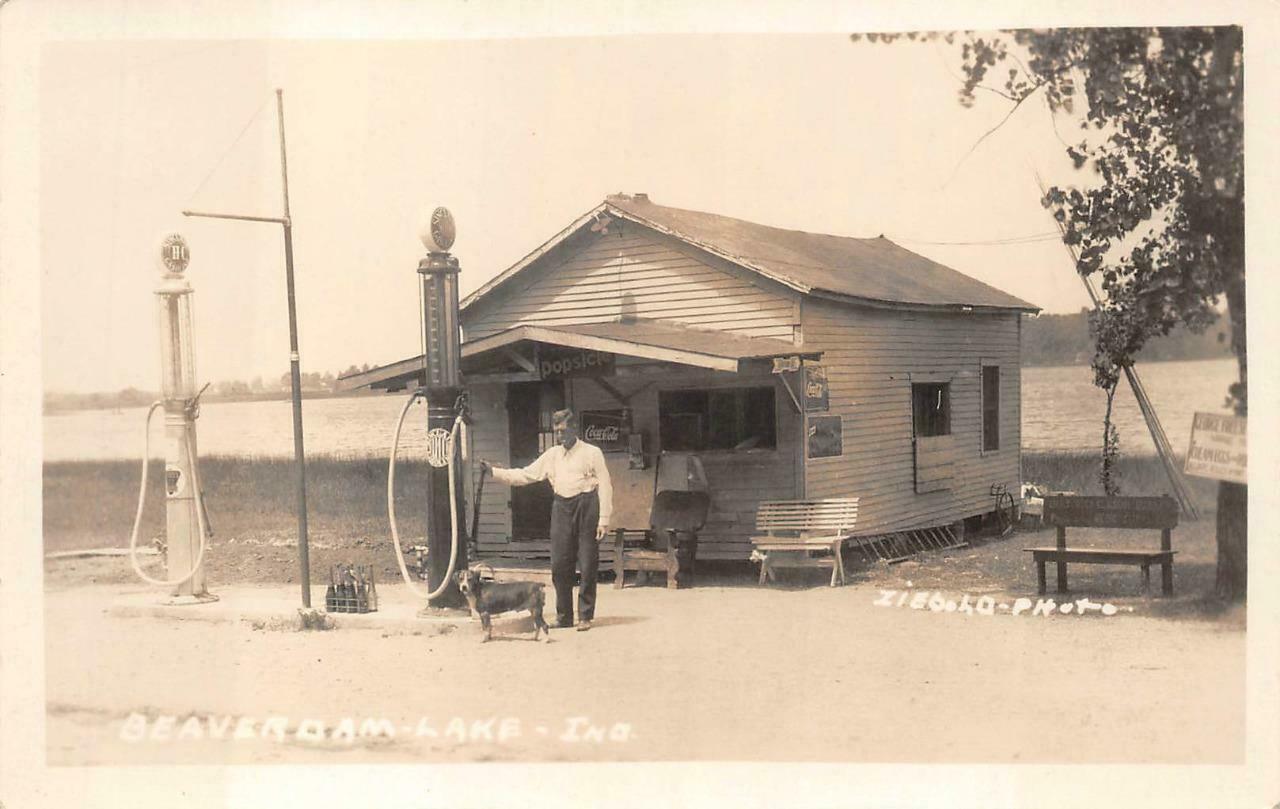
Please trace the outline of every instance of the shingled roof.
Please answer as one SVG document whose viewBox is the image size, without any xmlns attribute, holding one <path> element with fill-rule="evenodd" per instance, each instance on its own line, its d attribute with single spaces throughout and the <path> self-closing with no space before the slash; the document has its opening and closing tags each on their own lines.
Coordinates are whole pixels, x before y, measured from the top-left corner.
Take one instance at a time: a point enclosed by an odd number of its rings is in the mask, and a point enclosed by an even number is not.
<svg viewBox="0 0 1280 809">
<path fill-rule="evenodd" d="M 469 296 L 461 305 L 464 309 L 529 265 L 566 238 L 589 224 L 599 214 L 620 217 L 659 231 L 806 294 L 817 294 L 881 304 L 950 308 L 966 307 L 1039 312 L 1036 306 L 908 250 L 885 238 L 855 238 L 781 229 L 724 216 L 657 205 L 643 195 L 609 195 L 604 203 L 580 218 L 546 244 Z"/>
</svg>

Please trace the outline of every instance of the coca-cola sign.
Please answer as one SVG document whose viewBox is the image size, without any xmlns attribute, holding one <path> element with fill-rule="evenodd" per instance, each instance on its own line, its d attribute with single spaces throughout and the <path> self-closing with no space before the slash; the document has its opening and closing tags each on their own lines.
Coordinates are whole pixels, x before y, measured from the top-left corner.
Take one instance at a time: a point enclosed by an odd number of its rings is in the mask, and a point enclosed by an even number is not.
<svg viewBox="0 0 1280 809">
<path fill-rule="evenodd" d="M 804 366 L 804 400 L 806 412 L 826 412 L 829 408 L 829 389 L 826 368 L 820 365 L 808 364 Z"/>
<path fill-rule="evenodd" d="M 585 411 L 580 414 L 580 425 L 582 438 L 587 442 L 597 446 L 604 452 L 627 452 L 630 427 L 627 411 L 621 410 L 611 411 Z"/>
</svg>

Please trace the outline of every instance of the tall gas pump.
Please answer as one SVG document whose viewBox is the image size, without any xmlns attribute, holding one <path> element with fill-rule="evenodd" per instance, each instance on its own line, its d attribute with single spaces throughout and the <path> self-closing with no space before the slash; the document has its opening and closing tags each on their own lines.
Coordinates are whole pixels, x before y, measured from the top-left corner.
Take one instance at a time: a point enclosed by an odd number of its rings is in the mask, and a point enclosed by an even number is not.
<svg viewBox="0 0 1280 809">
<path fill-rule="evenodd" d="M 203 500 L 199 475 L 195 423 L 198 416 L 200 391 L 196 391 L 192 301 L 193 289 L 184 275 L 191 254 L 181 234 L 170 234 L 162 240 L 160 259 L 162 277 L 155 291 L 159 314 L 162 384 L 162 400 L 155 402 L 148 411 L 139 502 L 130 543 L 130 556 L 135 572 L 148 583 L 171 588 L 169 604 L 207 603 L 218 599 L 207 591 L 203 562 L 208 540 L 212 535 Z M 136 546 L 145 500 L 150 444 L 149 439 L 151 418 L 161 407 L 165 414 L 166 559 L 168 580 L 161 580 L 147 575 L 137 563 Z"/>
<path fill-rule="evenodd" d="M 445 207 L 436 208 L 418 235 L 429 253 L 418 264 L 422 296 L 423 386 L 412 394 L 402 410 L 393 441 L 388 478 L 388 508 L 397 555 L 405 582 L 414 587 L 404 562 L 395 518 L 394 477 L 399 436 L 406 415 L 417 398 L 425 398 L 428 412 L 427 559 L 429 593 L 424 594 L 432 607 L 464 607 L 465 601 L 452 579 L 454 571 L 467 564 L 465 518 L 462 486 L 467 440 L 466 394 L 461 386 L 460 359 L 461 338 L 458 289 L 459 261 L 449 253 L 456 234 L 454 219 Z"/>
</svg>

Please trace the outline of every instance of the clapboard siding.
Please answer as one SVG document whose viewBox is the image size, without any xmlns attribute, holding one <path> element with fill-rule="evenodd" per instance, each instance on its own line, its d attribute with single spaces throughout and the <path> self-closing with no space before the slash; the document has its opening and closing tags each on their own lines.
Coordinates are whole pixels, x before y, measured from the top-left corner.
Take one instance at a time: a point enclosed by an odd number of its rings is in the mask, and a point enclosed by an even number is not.
<svg viewBox="0 0 1280 809">
<path fill-rule="evenodd" d="M 624 233 L 593 234 L 528 271 L 466 310 L 464 320 L 466 340 L 476 340 L 521 324 L 547 326 L 610 322 L 622 317 L 663 319 L 698 327 L 723 330 L 746 336 L 791 340 L 799 323 L 795 294 L 762 280 L 751 281 L 746 273 L 734 274 L 687 248 L 679 249 L 664 236 L 628 223 Z"/>
<path fill-rule="evenodd" d="M 1016 493 L 1020 477 L 1020 316 L 1016 314 L 950 314 L 904 313 L 809 299 L 804 304 L 805 347 L 822 350 L 829 381 L 830 413 L 842 416 L 844 456 L 807 461 L 805 495 L 810 498 L 859 496 L 858 534 L 936 525 L 992 510 L 993 500 L 989 492 L 992 483 L 1003 483 Z M 911 376 L 949 379 L 954 457 L 948 489 L 916 494 L 911 415 Z M 982 453 L 981 368 L 983 363 L 1000 366 L 1000 450 Z"/>
</svg>

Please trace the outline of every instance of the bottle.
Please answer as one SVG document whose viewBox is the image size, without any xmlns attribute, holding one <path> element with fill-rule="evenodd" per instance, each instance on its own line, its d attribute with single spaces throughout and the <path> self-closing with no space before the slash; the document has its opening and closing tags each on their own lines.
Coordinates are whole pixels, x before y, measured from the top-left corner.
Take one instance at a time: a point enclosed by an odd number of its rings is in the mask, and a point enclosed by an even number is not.
<svg viewBox="0 0 1280 809">
<path fill-rule="evenodd" d="M 364 614 L 368 612 L 367 593 L 363 568 L 357 568 L 356 575 L 356 605 L 355 612 Z"/>
<path fill-rule="evenodd" d="M 327 612 L 335 612 L 336 608 L 337 594 L 335 584 L 334 570 L 332 566 L 330 568 L 330 583 L 326 591 L 325 598 L 325 608 Z"/>
<path fill-rule="evenodd" d="M 369 611 L 374 612 L 378 611 L 378 598 L 372 564 L 369 569 L 368 597 Z"/>
</svg>

